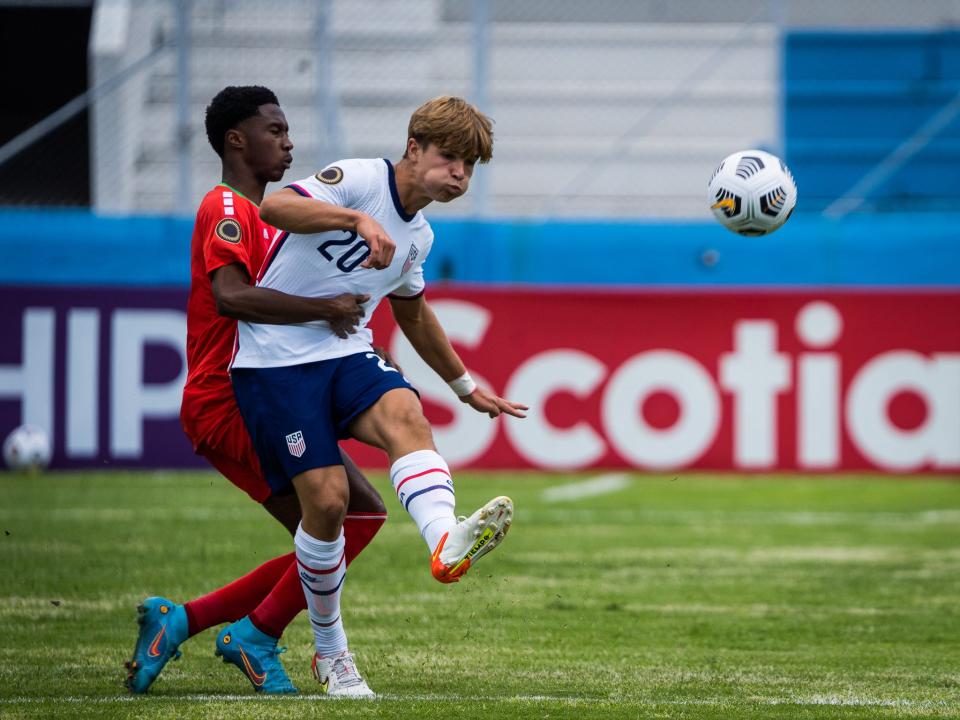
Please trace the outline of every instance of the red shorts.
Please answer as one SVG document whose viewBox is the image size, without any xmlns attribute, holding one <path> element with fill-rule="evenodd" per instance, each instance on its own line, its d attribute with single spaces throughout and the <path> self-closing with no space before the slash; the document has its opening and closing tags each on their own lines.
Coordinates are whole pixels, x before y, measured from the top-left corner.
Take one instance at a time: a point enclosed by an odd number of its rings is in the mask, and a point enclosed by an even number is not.
<svg viewBox="0 0 960 720">
<path fill-rule="evenodd" d="M 230 413 L 229 419 L 218 427 L 215 439 L 208 438 L 196 443 L 196 452 L 204 457 L 222 474 L 231 482 L 250 496 L 256 502 L 261 503 L 271 496 L 272 491 L 262 474 L 261 467 L 250 437 L 239 412 Z"/>
</svg>

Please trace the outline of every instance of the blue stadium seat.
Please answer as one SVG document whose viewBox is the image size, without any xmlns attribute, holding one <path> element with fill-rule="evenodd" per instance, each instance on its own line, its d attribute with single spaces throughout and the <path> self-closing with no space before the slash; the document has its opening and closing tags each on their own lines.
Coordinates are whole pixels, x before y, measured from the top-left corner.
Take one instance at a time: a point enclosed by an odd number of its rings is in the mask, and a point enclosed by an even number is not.
<svg viewBox="0 0 960 720">
<path fill-rule="evenodd" d="M 894 33 L 798 32 L 787 35 L 785 51 L 785 131 L 787 159 L 801 189 L 802 210 L 820 210 L 847 190 L 915 132 L 960 92 L 960 32 L 900 32 Z M 960 118 L 955 118 L 915 155 L 871 193 L 864 206 L 874 210 L 960 210 Z"/>
</svg>

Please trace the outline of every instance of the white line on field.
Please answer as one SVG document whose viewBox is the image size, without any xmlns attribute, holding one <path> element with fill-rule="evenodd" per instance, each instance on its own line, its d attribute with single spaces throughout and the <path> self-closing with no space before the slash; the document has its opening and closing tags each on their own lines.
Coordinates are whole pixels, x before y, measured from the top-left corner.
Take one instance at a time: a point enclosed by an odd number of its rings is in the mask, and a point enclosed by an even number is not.
<svg viewBox="0 0 960 720">
<path fill-rule="evenodd" d="M 607 522 L 648 522 L 694 524 L 719 523 L 761 525 L 784 524 L 801 526 L 830 525 L 849 523 L 860 525 L 885 526 L 955 524 L 960 523 L 960 511 L 952 510 L 933 512 L 910 512 L 766 511 L 712 510 L 664 510 L 630 507 L 623 507 L 601 511 L 588 508 L 558 508 L 548 509 L 525 509 L 525 517 L 535 515 L 555 520 L 589 522 L 601 519 Z"/>
<path fill-rule="evenodd" d="M 321 694 L 308 694 L 286 695 L 186 694 L 184 695 L 152 695 L 148 696 L 122 695 L 109 697 L 59 696 L 21 697 L 0 699 L 0 705 L 35 704 L 47 702 L 69 704 L 104 704 L 138 702 L 186 701 L 209 702 L 242 702 L 265 701 L 269 702 L 342 701 L 346 698 L 334 698 Z M 415 694 L 407 695 L 383 693 L 377 695 L 376 700 L 389 701 L 425 701 L 448 702 L 473 701 L 593 703 L 609 702 L 608 698 L 583 698 L 567 696 L 533 695 L 520 695 L 516 696 Z"/>
<path fill-rule="evenodd" d="M 576 704 L 627 703 L 655 706 L 748 706 L 752 705 L 795 706 L 891 707 L 928 709 L 954 707 L 956 704 L 941 700 L 914 700 L 899 698 L 870 698 L 815 695 L 808 697 L 758 697 L 744 698 L 736 697 L 669 699 L 630 696 L 584 697 L 537 695 L 522 695 L 508 696 L 488 695 L 400 694 L 382 693 L 375 700 L 391 702 L 518 702 L 526 703 L 557 702 Z M 0 706 L 8 705 L 50 703 L 71 704 L 105 704 L 139 702 L 154 703 L 166 701 L 217 702 L 366 702 L 362 700 L 351 700 L 315 694 L 270 696 L 259 695 L 211 694 L 187 694 L 183 695 L 157 695 L 143 696 L 121 695 L 109 697 L 99 696 L 52 696 L 0 698 Z"/>
<path fill-rule="evenodd" d="M 542 499 L 547 503 L 576 501 L 583 498 L 602 495 L 622 490 L 630 485 L 629 477 L 622 473 L 612 473 L 597 476 L 588 480 L 547 488 L 543 493 Z"/>
</svg>

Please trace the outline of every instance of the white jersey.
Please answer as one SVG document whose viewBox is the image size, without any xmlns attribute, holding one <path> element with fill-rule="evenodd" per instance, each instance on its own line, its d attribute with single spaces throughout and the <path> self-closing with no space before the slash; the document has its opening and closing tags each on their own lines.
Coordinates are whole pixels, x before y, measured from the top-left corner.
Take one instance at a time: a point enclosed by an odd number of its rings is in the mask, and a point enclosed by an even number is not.
<svg viewBox="0 0 960 720">
<path fill-rule="evenodd" d="M 365 314 L 355 333 L 344 339 L 338 338 L 325 320 L 288 325 L 239 322 L 238 327 L 239 346 L 232 367 L 255 368 L 297 365 L 370 351 L 373 335 L 365 325 L 384 296 L 415 298 L 424 292 L 422 265 L 432 246 L 433 231 L 422 214 L 408 215 L 400 204 L 392 165 L 385 159 L 352 159 L 338 162 L 313 176 L 287 186 L 302 195 L 366 213 L 378 221 L 397 246 L 391 266 L 380 270 L 359 267 L 370 252 L 366 242 L 351 231 L 332 231 L 309 235 L 281 234 L 269 250 L 257 284 L 293 295 L 312 297 L 330 297 L 345 293 L 371 295 L 364 305 Z"/>
</svg>

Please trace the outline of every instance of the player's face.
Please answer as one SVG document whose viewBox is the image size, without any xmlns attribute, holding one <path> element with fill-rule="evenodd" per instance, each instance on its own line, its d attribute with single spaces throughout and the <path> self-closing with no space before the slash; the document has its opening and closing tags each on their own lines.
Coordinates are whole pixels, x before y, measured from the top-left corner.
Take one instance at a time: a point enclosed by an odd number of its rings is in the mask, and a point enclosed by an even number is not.
<svg viewBox="0 0 960 720">
<path fill-rule="evenodd" d="M 292 162 L 292 152 L 293 144 L 289 137 L 289 128 L 283 111 L 275 104 L 260 105 L 258 114 L 244 121 L 239 125 L 246 139 L 245 158 L 253 170 L 256 176 L 271 182 L 279 181 Z"/>
<path fill-rule="evenodd" d="M 436 145 L 429 145 L 425 148 L 417 147 L 417 156 L 415 166 L 418 183 L 428 197 L 433 201 L 448 202 L 466 194 L 476 161 L 464 159 L 442 151 Z"/>
</svg>

